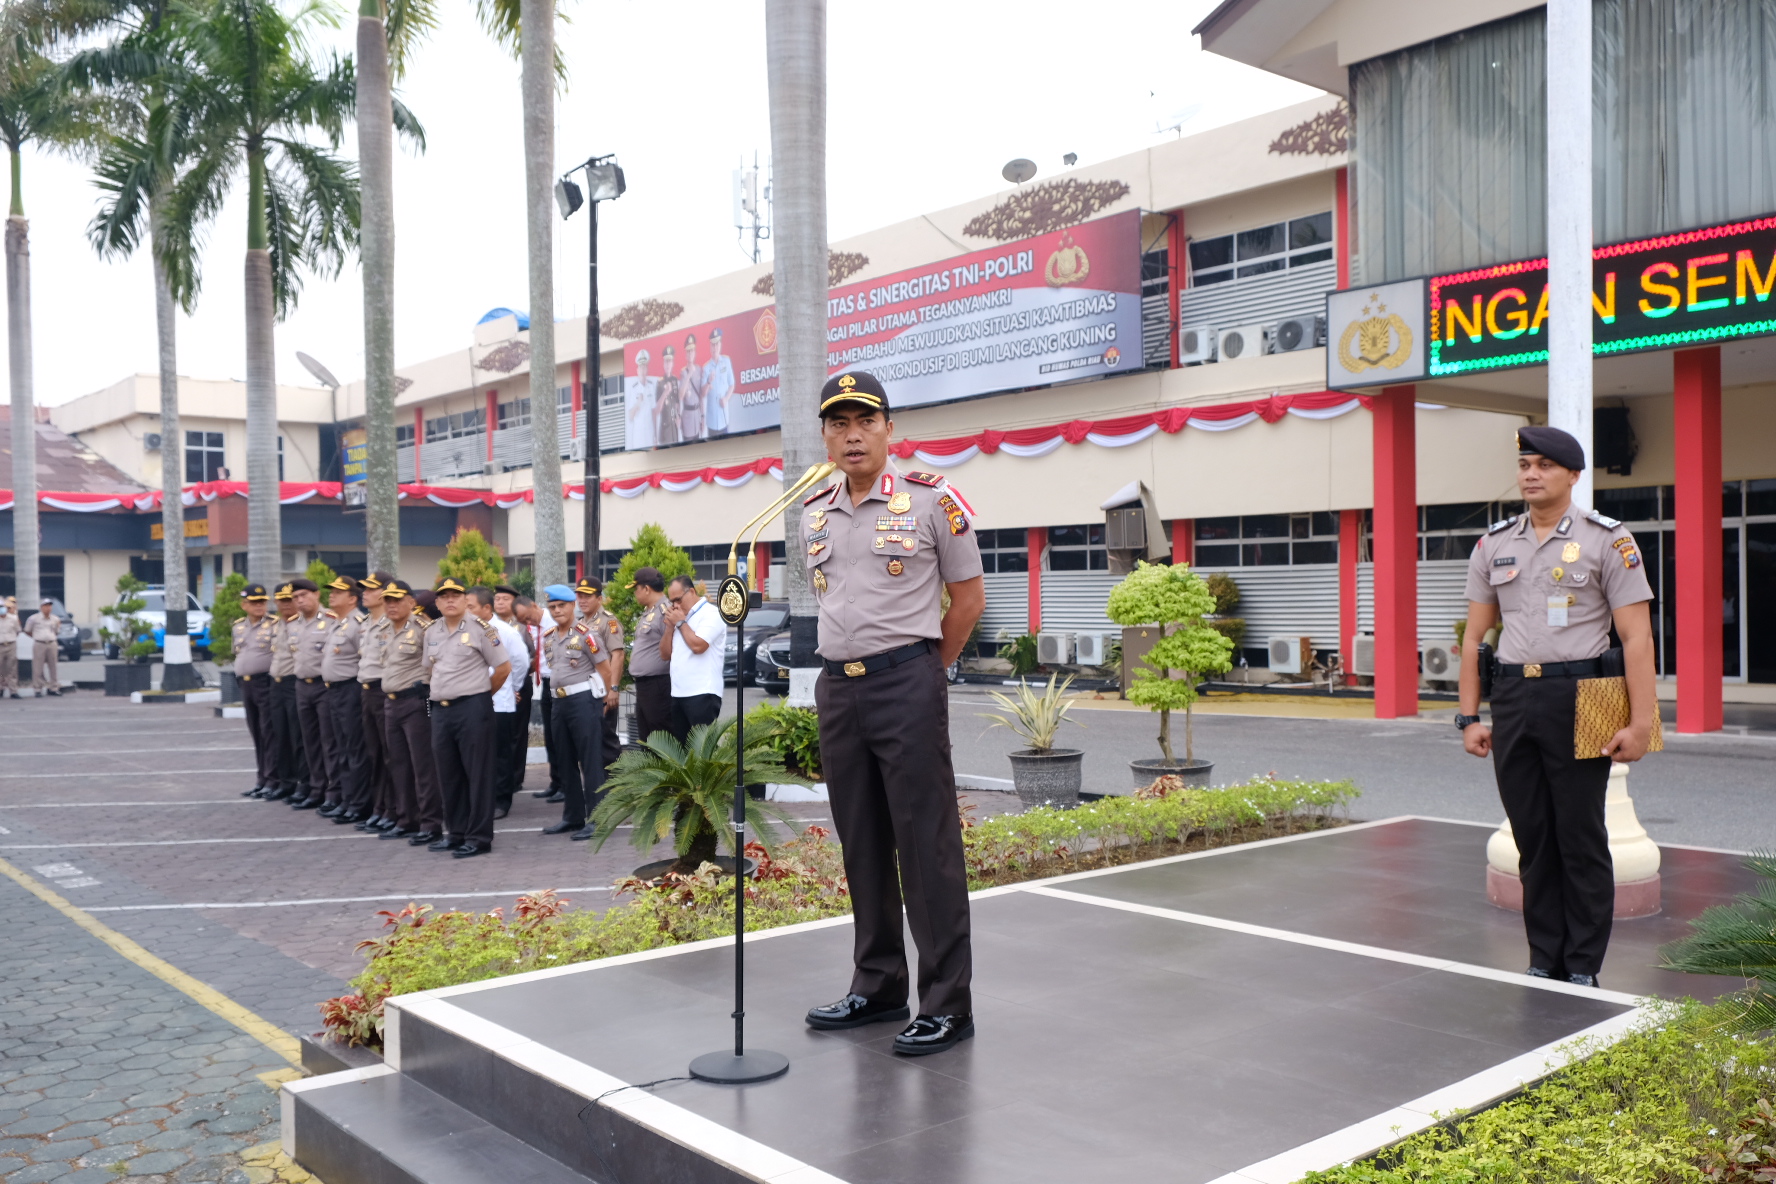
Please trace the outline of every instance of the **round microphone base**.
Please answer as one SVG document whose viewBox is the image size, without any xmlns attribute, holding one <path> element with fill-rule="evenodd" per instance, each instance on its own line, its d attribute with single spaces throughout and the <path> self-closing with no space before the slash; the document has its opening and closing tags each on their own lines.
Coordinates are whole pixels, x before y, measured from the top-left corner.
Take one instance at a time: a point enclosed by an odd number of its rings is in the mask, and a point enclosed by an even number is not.
<svg viewBox="0 0 1776 1184">
<path fill-rule="evenodd" d="M 724 1084 L 749 1084 L 773 1079 L 787 1073 L 790 1063 L 787 1057 L 774 1051 L 752 1049 L 739 1056 L 728 1050 L 706 1054 L 694 1059 L 690 1066 L 690 1073 L 695 1079 Z"/>
</svg>

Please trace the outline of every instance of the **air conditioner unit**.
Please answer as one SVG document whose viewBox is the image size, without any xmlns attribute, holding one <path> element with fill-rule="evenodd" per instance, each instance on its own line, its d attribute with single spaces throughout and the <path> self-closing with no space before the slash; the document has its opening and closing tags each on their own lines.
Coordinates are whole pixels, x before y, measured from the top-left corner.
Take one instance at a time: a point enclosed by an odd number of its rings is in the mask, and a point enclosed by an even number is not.
<svg viewBox="0 0 1776 1184">
<path fill-rule="evenodd" d="M 568 457 L 569 461 L 581 461 L 585 460 L 584 437 L 576 434 L 570 441 Z"/>
<path fill-rule="evenodd" d="M 306 561 L 302 560 L 298 552 L 291 550 L 282 550 L 281 555 L 281 568 L 284 573 L 305 571 Z"/>
<path fill-rule="evenodd" d="M 1204 325 L 1180 327 L 1178 340 L 1179 360 L 1180 364 L 1213 361 L 1216 356 L 1216 334 L 1212 327 Z"/>
<path fill-rule="evenodd" d="M 1269 670 L 1275 673 L 1298 675 L 1307 673 L 1312 666 L 1312 649 L 1311 638 L 1303 636 L 1270 636 L 1268 640 Z"/>
<path fill-rule="evenodd" d="M 1362 676 L 1374 676 L 1376 669 L 1375 636 L 1370 633 L 1359 633 L 1352 640 L 1352 651 L 1347 667 L 1351 674 Z"/>
<path fill-rule="evenodd" d="M 1039 663 L 1047 665 L 1060 665 L 1072 663 L 1073 658 L 1073 635 L 1069 633 L 1041 632 L 1037 636 L 1037 653 Z"/>
<path fill-rule="evenodd" d="M 1321 318 L 1316 315 L 1281 320 L 1272 336 L 1273 348 L 1276 353 L 1291 352 L 1313 348 L 1322 343 Z"/>
<path fill-rule="evenodd" d="M 1221 330 L 1218 334 L 1217 346 L 1220 361 L 1225 362 L 1245 359 L 1265 353 L 1265 334 L 1262 325 L 1244 325 Z"/>
<path fill-rule="evenodd" d="M 1422 651 L 1422 669 L 1424 678 L 1436 681 L 1458 681 L 1460 677 L 1461 657 L 1459 650 L 1447 645 L 1433 644 L 1424 647 Z"/>
<path fill-rule="evenodd" d="M 142 439 L 145 451 L 150 452 L 159 451 L 162 446 L 162 434 L 157 432 L 148 432 L 143 435 Z"/>
<path fill-rule="evenodd" d="M 1083 666 L 1102 666 L 1105 662 L 1109 639 L 1102 633 L 1079 633 L 1074 638 L 1076 663 Z"/>
</svg>

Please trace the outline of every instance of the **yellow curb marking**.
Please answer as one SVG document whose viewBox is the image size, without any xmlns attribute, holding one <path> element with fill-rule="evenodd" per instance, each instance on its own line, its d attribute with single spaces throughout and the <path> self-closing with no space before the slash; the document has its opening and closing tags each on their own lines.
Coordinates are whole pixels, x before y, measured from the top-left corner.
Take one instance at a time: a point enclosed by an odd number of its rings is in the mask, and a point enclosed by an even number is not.
<svg viewBox="0 0 1776 1184">
<path fill-rule="evenodd" d="M 250 1184 L 320 1184 L 319 1180 L 291 1160 L 283 1151 L 280 1143 L 274 1141 L 251 1147 L 240 1153 L 244 1165 L 244 1172 Z"/>
<path fill-rule="evenodd" d="M 300 1045 L 296 1038 L 211 987 L 180 970 L 122 934 L 108 927 L 7 861 L 0 859 L 0 873 L 11 879 L 119 953 L 123 957 L 184 994 L 211 1012 L 259 1041 L 295 1066 L 300 1067 Z"/>
</svg>

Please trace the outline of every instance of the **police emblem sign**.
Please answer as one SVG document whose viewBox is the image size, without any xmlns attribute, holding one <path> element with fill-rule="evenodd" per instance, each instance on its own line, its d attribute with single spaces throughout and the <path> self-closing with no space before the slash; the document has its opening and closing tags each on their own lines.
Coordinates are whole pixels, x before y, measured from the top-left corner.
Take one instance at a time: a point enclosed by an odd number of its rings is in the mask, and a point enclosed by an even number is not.
<svg viewBox="0 0 1776 1184">
<path fill-rule="evenodd" d="M 1421 278 L 1329 293 L 1327 299 L 1327 388 L 1336 389 L 1379 387 L 1416 381 L 1427 376 L 1426 283 Z"/>
</svg>

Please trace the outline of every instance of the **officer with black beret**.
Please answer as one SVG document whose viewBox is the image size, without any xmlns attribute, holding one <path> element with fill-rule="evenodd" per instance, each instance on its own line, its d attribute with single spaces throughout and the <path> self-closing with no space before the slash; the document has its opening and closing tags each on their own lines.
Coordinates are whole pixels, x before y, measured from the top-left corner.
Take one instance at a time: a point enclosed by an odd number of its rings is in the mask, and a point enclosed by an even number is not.
<svg viewBox="0 0 1776 1184">
<path fill-rule="evenodd" d="M 1470 555 L 1458 725 L 1469 754 L 1494 757 L 1495 778 L 1517 844 L 1531 975 L 1595 987 L 1611 933 L 1615 887 L 1603 801 L 1612 761 L 1636 762 L 1649 750 L 1657 707 L 1649 603 L 1653 597 L 1636 541 L 1620 522 L 1573 504 L 1572 491 L 1587 463 L 1583 448 L 1571 434 L 1548 425 L 1520 428 L 1517 487 L 1528 510 L 1493 526 Z M 1593 754 L 1574 751 L 1579 681 L 1612 674 L 1611 624 L 1618 635 L 1630 706 L 1629 721 Z M 1480 643 L 1494 624 L 1502 624 L 1492 698 L 1492 727 L 1480 721 Z"/>
<path fill-rule="evenodd" d="M 815 689 L 823 761 L 854 911 L 854 974 L 846 997 L 809 1011 L 805 1021 L 816 1030 L 907 1020 L 910 988 L 903 933 L 910 927 L 918 950 L 919 1013 L 893 1042 L 897 1054 L 920 1055 L 943 1051 L 973 1036 L 969 902 L 949 737 L 946 665 L 955 659 L 985 607 L 982 563 L 966 499 L 936 474 L 897 471 L 888 459 L 892 430 L 887 394 L 868 372 L 844 372 L 827 382 L 820 399 L 823 440 L 841 478 L 805 500 L 799 538 L 818 605 L 818 651 L 825 664 Z M 946 588 L 952 601 L 946 614 L 940 604 Z"/>
</svg>

